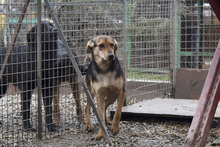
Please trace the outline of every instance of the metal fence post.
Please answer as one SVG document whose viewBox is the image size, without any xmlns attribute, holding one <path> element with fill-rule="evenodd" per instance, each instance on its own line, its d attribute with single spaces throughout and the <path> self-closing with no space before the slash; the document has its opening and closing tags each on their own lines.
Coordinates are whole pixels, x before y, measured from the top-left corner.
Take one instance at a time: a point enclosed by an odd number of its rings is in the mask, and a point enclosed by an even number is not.
<svg viewBox="0 0 220 147">
<path fill-rule="evenodd" d="M 38 90 L 37 88 L 38 92 L 38 138 L 41 139 L 42 139 L 42 90 L 41 85 L 42 81 L 41 72 L 42 68 L 41 70 L 41 63 L 42 65 L 41 60 L 41 0 L 37 0 L 37 78 Z"/>
<path fill-rule="evenodd" d="M 123 50 L 123 60 L 124 74 L 126 80 L 127 77 L 127 66 L 126 68 L 127 62 L 127 53 L 126 51 L 127 47 L 126 49 L 127 44 L 126 39 L 127 41 L 126 37 L 127 39 L 126 30 L 126 0 L 121 1 L 123 2 L 123 47 L 124 45 Z M 124 101 L 124 106 L 128 105 L 126 103 L 126 97 Z M 125 79 L 125 86 L 126 88 L 127 83 Z"/>
</svg>

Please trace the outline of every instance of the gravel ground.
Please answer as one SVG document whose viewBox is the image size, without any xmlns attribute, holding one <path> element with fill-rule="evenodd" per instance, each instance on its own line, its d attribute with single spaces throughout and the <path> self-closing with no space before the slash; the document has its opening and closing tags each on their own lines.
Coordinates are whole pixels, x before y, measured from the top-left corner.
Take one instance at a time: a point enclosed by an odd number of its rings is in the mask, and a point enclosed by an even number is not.
<svg viewBox="0 0 220 147">
<path fill-rule="evenodd" d="M 138 118 L 131 118 L 131 120 L 123 121 L 120 122 L 120 132 L 115 137 L 109 131 L 111 126 L 107 126 L 107 129 L 114 146 L 119 147 L 123 146 L 128 147 L 168 147 L 181 147 L 184 143 L 186 137 L 190 126 L 190 120 L 179 119 L 157 118 L 146 118 L 142 119 Z M 84 128 L 82 131 L 69 133 L 65 135 L 58 136 L 55 138 L 42 142 L 38 145 L 43 146 L 92 146 L 90 147 L 97 146 L 104 147 L 109 145 L 106 139 L 98 140 L 94 140 L 95 136 L 98 132 L 98 125 L 96 125 L 92 132 L 86 132 Z M 207 145 L 212 143 L 219 138 L 219 134 L 220 128 L 216 127 L 211 129 L 209 137 L 207 141 Z"/>
<path fill-rule="evenodd" d="M 71 94 L 69 95 L 62 95 L 60 107 L 61 107 L 61 123 L 62 127 L 57 132 L 50 134 L 45 131 L 43 134 L 43 140 L 41 141 L 37 140 L 37 134 L 32 132 L 22 132 L 21 122 L 22 118 L 20 112 L 20 95 L 15 95 L 7 96 L 0 100 L 0 121 L 2 121 L 2 125 L 0 125 L 0 146 L 40 146 L 44 147 L 49 146 L 92 146 L 90 147 L 97 146 L 104 147 L 109 146 L 107 139 L 95 140 L 95 136 L 97 135 L 98 131 L 98 124 L 94 117 L 92 118 L 94 126 L 93 130 L 91 132 L 87 132 L 84 125 L 80 127 L 76 124 L 75 110 L 75 106 L 74 101 Z M 114 137 L 110 131 L 111 126 L 107 126 L 107 130 L 114 145 L 119 147 L 123 146 L 132 147 L 130 146 L 141 147 L 170 147 L 179 147 L 183 145 L 189 129 L 191 120 L 187 119 L 164 118 L 146 117 L 131 117 L 120 121 L 120 132 Z M 220 135 L 220 127 L 218 124 L 216 127 L 211 129 L 207 142 L 208 145 L 219 139 Z M 36 128 L 37 113 L 36 109 L 37 105 L 37 96 L 33 94 L 31 112 L 33 126 Z M 126 101 L 130 104 L 137 103 L 138 101 L 137 99 L 128 97 Z M 86 99 L 82 99 L 83 109 L 85 106 Z M 114 109 L 115 105 L 111 108 Z"/>
</svg>

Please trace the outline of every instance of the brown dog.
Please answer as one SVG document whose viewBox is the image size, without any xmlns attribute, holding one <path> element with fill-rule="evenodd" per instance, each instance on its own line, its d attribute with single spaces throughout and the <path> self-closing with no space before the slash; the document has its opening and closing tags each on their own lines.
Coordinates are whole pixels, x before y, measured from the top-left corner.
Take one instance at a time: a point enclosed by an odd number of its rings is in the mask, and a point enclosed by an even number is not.
<svg viewBox="0 0 220 147">
<path fill-rule="evenodd" d="M 125 80 L 122 69 L 120 65 L 119 61 L 115 54 L 117 47 L 117 41 L 108 36 L 99 36 L 88 42 L 86 47 L 87 53 L 92 53 L 92 60 L 87 70 L 86 80 L 87 86 L 89 90 L 93 99 L 96 94 L 97 100 L 98 111 L 103 122 L 107 124 L 112 124 L 111 129 L 112 132 L 115 136 L 119 131 L 119 123 L 121 116 L 121 112 L 125 97 Z M 109 105 L 113 104 L 117 99 L 117 108 L 112 122 L 108 119 L 106 115 L 106 111 Z M 92 126 L 90 112 L 90 105 L 87 100 L 87 104 L 85 109 L 86 121 L 86 126 L 87 130 L 91 130 Z M 104 133 L 99 126 L 99 132 L 95 139 L 98 139 L 104 137 Z"/>
</svg>

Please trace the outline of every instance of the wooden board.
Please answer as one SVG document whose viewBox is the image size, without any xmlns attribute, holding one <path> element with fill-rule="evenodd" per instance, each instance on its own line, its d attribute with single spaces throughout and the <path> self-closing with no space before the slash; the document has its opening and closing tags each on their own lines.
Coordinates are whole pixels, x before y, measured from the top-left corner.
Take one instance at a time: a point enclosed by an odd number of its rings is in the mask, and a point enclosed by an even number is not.
<svg viewBox="0 0 220 147">
<path fill-rule="evenodd" d="M 199 99 L 200 95 L 202 91 L 203 86 L 208 72 L 208 70 L 202 70 L 188 69 L 184 69 L 181 68 L 177 69 L 176 83 L 174 93 L 174 97 L 176 98 L 193 99 Z"/>
<path fill-rule="evenodd" d="M 123 107 L 122 110 L 122 116 L 125 115 L 134 115 L 149 116 L 164 117 L 168 117 L 187 118 L 192 118 L 195 112 L 197 106 L 198 100 L 186 99 L 181 99 L 161 98 L 155 98 L 153 99 L 147 100 L 142 102 L 136 103 L 132 105 Z M 220 118 L 220 105 L 218 105 L 218 108 L 215 115 L 215 118 Z M 114 111 L 112 111 L 111 114 L 112 116 L 114 113 Z"/>
</svg>

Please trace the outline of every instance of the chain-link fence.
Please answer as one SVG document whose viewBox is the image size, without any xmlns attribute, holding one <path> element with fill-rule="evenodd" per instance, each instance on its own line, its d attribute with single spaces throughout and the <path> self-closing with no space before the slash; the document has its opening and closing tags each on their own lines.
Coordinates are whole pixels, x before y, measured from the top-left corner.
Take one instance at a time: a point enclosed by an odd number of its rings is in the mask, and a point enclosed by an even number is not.
<svg viewBox="0 0 220 147">
<path fill-rule="evenodd" d="M 215 50 L 218 40 L 218 29 L 219 23 L 207 2 L 202 0 L 197 1 L 159 0 L 125 0 L 121 1 L 115 0 L 50 0 L 50 4 L 57 19 L 69 46 L 76 57 L 79 66 L 82 71 L 87 66 L 90 61 L 83 64 L 86 56 L 86 45 L 89 40 L 99 35 L 108 35 L 116 39 L 119 44 L 117 54 L 127 79 L 126 88 L 126 100 L 128 105 L 146 99 L 158 97 L 171 96 L 175 78 L 175 74 L 176 68 L 205 68 L 209 65 Z M 23 20 L 13 49 L 5 68 L 0 88 L 0 123 L 0 144 L 3 146 L 18 146 L 31 143 L 38 142 L 39 129 L 38 120 L 39 113 L 38 109 L 37 70 L 38 63 L 37 58 L 39 54 L 36 49 L 37 41 L 33 39 L 37 36 L 37 30 L 32 28 L 37 25 L 37 16 L 41 14 L 37 12 L 37 1 L 31 0 L 28 6 Z M 41 35 L 42 39 L 41 49 L 42 79 L 42 92 L 44 101 L 42 103 L 43 129 L 43 140 L 68 133 L 76 134 L 85 131 L 79 124 L 83 124 L 85 103 L 87 98 L 79 80 L 73 68 L 71 61 L 59 36 L 55 30 L 53 22 L 48 23 L 51 19 L 51 15 L 42 1 L 41 16 L 43 22 L 47 22 L 43 27 Z M 1 0 L 0 9 L 0 49 L 1 71 L 8 49 L 10 48 L 23 7 L 25 0 Z M 92 123 L 97 124 L 95 117 L 93 117 Z M 48 41 L 47 34 L 51 34 Z M 48 32 L 47 27 L 51 28 Z"/>
</svg>

